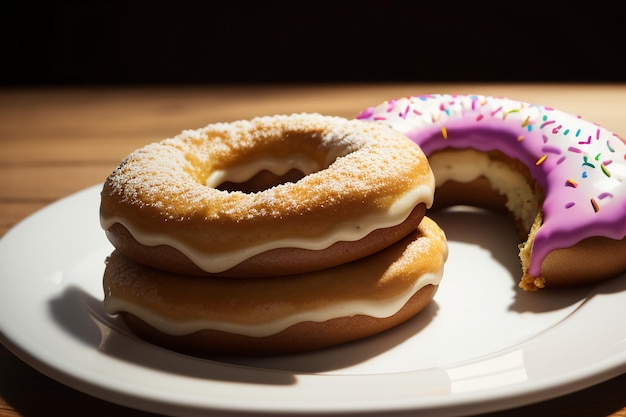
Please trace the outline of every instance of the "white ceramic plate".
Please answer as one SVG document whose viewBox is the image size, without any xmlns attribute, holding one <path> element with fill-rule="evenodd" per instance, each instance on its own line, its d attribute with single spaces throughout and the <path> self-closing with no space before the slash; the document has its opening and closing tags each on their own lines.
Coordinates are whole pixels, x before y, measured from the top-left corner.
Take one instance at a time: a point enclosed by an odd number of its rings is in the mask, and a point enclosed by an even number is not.
<svg viewBox="0 0 626 417">
<path fill-rule="evenodd" d="M 525 293 L 517 288 L 519 268 L 516 252 L 517 237 L 507 218 L 470 209 L 430 214 L 446 230 L 451 251 L 440 288 L 432 304 L 415 318 L 390 331 L 365 340 L 309 354 L 261 359 L 197 358 L 174 353 L 143 342 L 129 333 L 121 322 L 103 312 L 101 280 L 105 258 L 112 249 L 98 223 L 99 186 L 95 186 L 50 205 L 17 225 L 0 240 L 0 333 L 2 342 L 25 362 L 45 374 L 76 389 L 115 403 L 148 411 L 183 416 L 200 416 L 207 412 L 235 414 L 265 413 L 316 414 L 380 413 L 386 416 L 417 410 L 421 416 L 451 416 L 493 411 L 523 405 L 573 392 L 626 372 L 626 274 L 600 285 L 566 290 Z"/>
</svg>

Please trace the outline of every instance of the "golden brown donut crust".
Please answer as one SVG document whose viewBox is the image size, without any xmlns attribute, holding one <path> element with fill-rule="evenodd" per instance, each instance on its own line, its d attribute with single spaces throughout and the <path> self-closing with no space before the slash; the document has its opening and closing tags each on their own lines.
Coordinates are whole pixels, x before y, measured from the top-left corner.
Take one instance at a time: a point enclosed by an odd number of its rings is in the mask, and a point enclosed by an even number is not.
<svg viewBox="0 0 626 417">
<path fill-rule="evenodd" d="M 616 240 L 598 236 L 585 239 L 575 245 L 568 248 L 555 250 L 548 254 L 541 267 L 541 277 L 539 281 L 528 276 L 519 284 L 523 288 L 564 287 L 591 284 L 619 275 L 626 269 L 626 239 Z M 530 261 L 524 257 L 529 256 L 522 250 L 520 256 L 523 265 Z"/>
</svg>

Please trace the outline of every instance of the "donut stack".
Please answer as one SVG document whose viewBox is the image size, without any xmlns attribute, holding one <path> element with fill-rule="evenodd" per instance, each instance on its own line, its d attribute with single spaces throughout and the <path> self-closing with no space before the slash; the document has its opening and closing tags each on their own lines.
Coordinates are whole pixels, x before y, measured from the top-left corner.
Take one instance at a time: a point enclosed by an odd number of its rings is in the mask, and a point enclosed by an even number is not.
<svg viewBox="0 0 626 417">
<path fill-rule="evenodd" d="M 291 114 L 212 124 L 138 149 L 125 158 L 105 181 L 101 195 L 100 220 L 115 251 L 107 258 L 103 281 L 106 311 L 121 318 L 139 337 L 167 348 L 196 354 L 267 355 L 302 352 L 349 342 L 382 332 L 413 317 L 431 303 L 439 284 L 448 252 L 444 232 L 424 213 L 433 204 L 434 176 L 420 147 L 397 131 L 383 125 L 317 114 Z"/>
</svg>

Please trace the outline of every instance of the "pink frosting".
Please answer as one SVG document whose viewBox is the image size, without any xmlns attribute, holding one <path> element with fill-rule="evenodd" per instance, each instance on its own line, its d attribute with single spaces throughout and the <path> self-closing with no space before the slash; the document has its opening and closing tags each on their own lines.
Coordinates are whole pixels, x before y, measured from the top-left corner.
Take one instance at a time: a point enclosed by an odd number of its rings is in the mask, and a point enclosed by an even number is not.
<svg viewBox="0 0 626 417">
<path fill-rule="evenodd" d="M 537 232 L 532 249 L 528 274 L 539 277 L 542 262 L 551 250 L 569 247 L 588 237 L 599 236 L 622 240 L 626 235 L 626 142 L 615 134 L 597 125 L 570 114 L 546 107 L 503 98 L 474 95 L 425 95 L 386 101 L 359 114 L 356 118 L 386 124 L 400 131 L 420 145 L 427 156 L 437 150 L 448 148 L 470 148 L 481 151 L 497 150 L 521 161 L 530 169 L 533 176 L 544 189 L 546 196 L 543 206 L 544 222 Z"/>
</svg>

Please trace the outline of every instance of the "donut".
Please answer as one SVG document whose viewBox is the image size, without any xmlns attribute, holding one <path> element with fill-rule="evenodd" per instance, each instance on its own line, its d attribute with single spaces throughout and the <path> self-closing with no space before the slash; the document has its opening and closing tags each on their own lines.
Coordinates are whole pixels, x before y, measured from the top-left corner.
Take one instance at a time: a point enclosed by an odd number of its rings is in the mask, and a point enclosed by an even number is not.
<svg viewBox="0 0 626 417">
<path fill-rule="evenodd" d="M 519 286 L 529 292 L 546 287 L 557 287 L 589 284 L 618 275 L 626 269 L 626 145 L 623 139 L 604 128 L 573 115 L 551 108 L 506 98 L 477 95 L 432 94 L 389 100 L 364 110 L 355 119 L 387 125 L 401 132 L 418 144 L 427 156 L 436 179 L 435 208 L 461 204 L 503 209 L 515 218 L 522 236 L 519 252 L 522 274 Z"/>
<path fill-rule="evenodd" d="M 211 124 L 201 129 L 184 131 L 175 137 L 149 144 L 131 153 L 106 179 L 101 193 L 100 222 L 109 240 L 117 250 L 129 258 L 152 267 L 180 274 L 239 277 L 258 277 L 297 274 L 346 263 L 374 253 L 400 240 L 416 228 L 433 201 L 434 178 L 426 157 L 418 146 L 396 130 L 367 122 L 317 114 L 299 114 L 264 116 L 246 120 Z"/>
<path fill-rule="evenodd" d="M 116 250 L 108 257 L 103 279 L 105 311 L 112 315 L 120 315 L 131 330 L 145 340 L 172 350 L 199 355 L 215 354 L 259 356 L 302 352 L 341 344 L 377 334 L 406 321 L 424 309 L 432 300 L 439 286 L 448 252 L 445 234 L 433 220 L 425 216 L 419 226 L 395 244 L 362 259 L 333 267 L 292 276 L 232 279 L 227 277 L 179 275 L 134 262 Z"/>
</svg>

